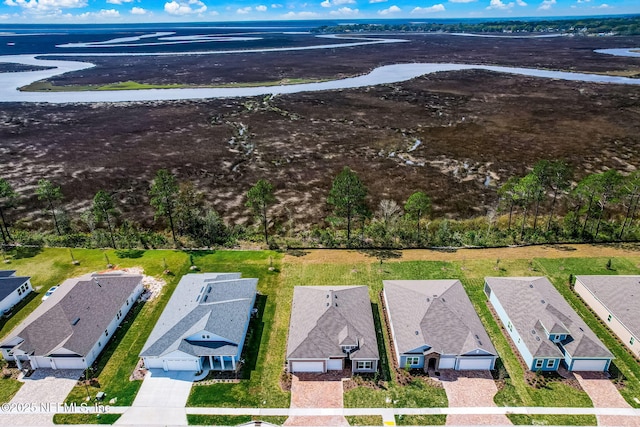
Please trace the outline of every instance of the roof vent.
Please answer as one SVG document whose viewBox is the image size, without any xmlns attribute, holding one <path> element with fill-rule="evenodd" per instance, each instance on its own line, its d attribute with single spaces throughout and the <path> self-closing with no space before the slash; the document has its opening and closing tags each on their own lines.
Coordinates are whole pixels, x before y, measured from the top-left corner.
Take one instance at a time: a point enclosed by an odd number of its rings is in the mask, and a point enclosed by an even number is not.
<svg viewBox="0 0 640 427">
<path fill-rule="evenodd" d="M 329 298 L 331 296 L 328 294 L 327 293 L 326 298 Z"/>
<path fill-rule="evenodd" d="M 536 335 L 536 331 L 532 329 L 531 332 L 532 335 Z"/>
<path fill-rule="evenodd" d="M 579 330 L 584 332 L 584 329 L 581 327 L 579 327 Z"/>
<path fill-rule="evenodd" d="M 330 303 L 326 303 L 326 306 L 329 307 L 330 305 Z"/>
<path fill-rule="evenodd" d="M 334 298 L 337 299 L 338 297 L 338 295 L 336 294 L 334 294 Z"/>
<path fill-rule="evenodd" d="M 545 304 L 545 300 L 543 298 L 541 301 L 542 304 Z"/>
<path fill-rule="evenodd" d="M 483 345 L 481 341 L 479 340 L 477 341 L 480 346 L 482 346 Z"/>
<path fill-rule="evenodd" d="M 534 287 L 533 284 L 529 284 L 529 287 L 532 288 Z"/>
<path fill-rule="evenodd" d="M 74 319 L 72 323 L 72 325 L 76 325 L 80 320 L 80 317 L 78 317 Z"/>
<path fill-rule="evenodd" d="M 444 302 L 445 302 L 447 301 L 443 298 L 440 299 Z"/>
<path fill-rule="evenodd" d="M 539 341 L 540 341 L 540 337 L 538 336 L 536 336 L 536 340 Z"/>
<path fill-rule="evenodd" d="M 419 331 L 416 330 L 415 333 L 415 335 L 419 335 Z"/>
<path fill-rule="evenodd" d="M 338 305 L 339 304 L 335 303 L 335 307 L 338 307 Z"/>
<path fill-rule="evenodd" d="M 435 294 L 434 293 L 433 298 L 437 298 L 439 296 Z"/>
<path fill-rule="evenodd" d="M 475 338 L 479 340 L 479 337 L 476 333 Z"/>
<path fill-rule="evenodd" d="M 430 298 L 427 297 L 426 301 L 427 299 L 427 302 L 430 302 Z"/>
</svg>

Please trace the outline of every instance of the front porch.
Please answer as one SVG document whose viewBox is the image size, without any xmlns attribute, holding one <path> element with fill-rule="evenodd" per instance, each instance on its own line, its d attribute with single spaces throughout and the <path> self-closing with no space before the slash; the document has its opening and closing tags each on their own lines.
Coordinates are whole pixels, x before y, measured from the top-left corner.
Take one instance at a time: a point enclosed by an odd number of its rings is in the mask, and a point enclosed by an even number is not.
<svg viewBox="0 0 640 427">
<path fill-rule="evenodd" d="M 239 371 L 240 363 L 235 360 L 235 356 L 202 356 L 201 360 L 202 370 L 205 371 Z"/>
</svg>

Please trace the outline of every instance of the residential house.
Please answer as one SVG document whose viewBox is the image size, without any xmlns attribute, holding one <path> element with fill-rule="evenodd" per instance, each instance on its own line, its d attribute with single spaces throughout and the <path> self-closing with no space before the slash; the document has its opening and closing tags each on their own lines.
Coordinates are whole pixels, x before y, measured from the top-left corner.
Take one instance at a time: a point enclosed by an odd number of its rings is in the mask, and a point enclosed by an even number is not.
<svg viewBox="0 0 640 427">
<path fill-rule="evenodd" d="M 459 280 L 385 280 L 383 294 L 397 363 L 400 368 L 422 368 L 426 371 L 430 369 L 481 370 L 489 370 L 494 369 L 497 353 L 472 304 Z"/>
<path fill-rule="evenodd" d="M 298 286 L 294 289 L 287 347 L 287 362 L 289 372 L 323 372 L 348 369 L 355 373 L 378 371 L 379 353 L 368 286 Z"/>
<path fill-rule="evenodd" d="M 640 357 L 640 276 L 576 276 L 575 290 L 582 298 L 632 352 L 636 357 Z"/>
<path fill-rule="evenodd" d="M 27 367 L 25 362 L 29 362 L 30 368 L 75 369 L 84 369 L 91 366 L 135 302 L 143 291 L 142 276 L 120 272 L 111 272 L 103 274 L 88 274 L 84 276 L 67 280 L 45 301 L 41 304 L 0 343 L 0 349 L 5 360 L 15 360 L 19 367 Z"/>
<path fill-rule="evenodd" d="M 241 273 L 202 273 L 185 275 L 181 280 L 151 333 L 140 355 L 143 359 L 146 368 L 156 368 L 168 371 L 192 371 L 197 372 L 205 370 L 234 371 L 238 369 L 244 344 L 256 298 L 258 278 L 241 278 Z"/>
<path fill-rule="evenodd" d="M 489 300 L 528 367 L 531 371 L 556 371 L 561 363 L 570 371 L 607 371 L 614 356 L 604 345 L 549 281 L 546 277 L 486 277 L 484 289 Z"/>
<path fill-rule="evenodd" d="M 16 271 L 14 270 L 0 270 L 0 315 L 9 312 L 12 308 L 26 297 L 29 293 L 33 291 L 33 288 L 30 282 L 30 277 L 20 277 L 15 275 Z"/>
</svg>

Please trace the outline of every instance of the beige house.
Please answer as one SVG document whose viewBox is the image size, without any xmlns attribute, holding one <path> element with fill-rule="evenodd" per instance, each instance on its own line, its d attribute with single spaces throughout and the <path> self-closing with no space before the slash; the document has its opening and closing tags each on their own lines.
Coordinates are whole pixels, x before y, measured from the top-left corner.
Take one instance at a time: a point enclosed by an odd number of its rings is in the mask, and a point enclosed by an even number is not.
<svg viewBox="0 0 640 427">
<path fill-rule="evenodd" d="M 582 298 L 632 352 L 636 357 L 640 357 L 640 309 L 640 276 L 576 276 L 575 290 Z"/>
</svg>

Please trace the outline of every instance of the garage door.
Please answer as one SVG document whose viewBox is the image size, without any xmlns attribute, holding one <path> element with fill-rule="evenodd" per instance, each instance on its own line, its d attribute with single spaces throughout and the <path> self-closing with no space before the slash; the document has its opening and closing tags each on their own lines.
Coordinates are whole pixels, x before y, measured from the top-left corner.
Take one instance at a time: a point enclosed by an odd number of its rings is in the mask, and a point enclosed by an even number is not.
<svg viewBox="0 0 640 427">
<path fill-rule="evenodd" d="M 573 364 L 572 371 L 604 371 L 608 360 L 574 360 Z"/>
<path fill-rule="evenodd" d="M 84 369 L 84 364 L 81 358 L 62 358 L 58 357 L 53 359 L 53 363 L 56 369 Z"/>
<path fill-rule="evenodd" d="M 324 372 L 324 362 L 297 362 L 293 361 L 292 364 L 292 372 Z"/>
<path fill-rule="evenodd" d="M 458 370 L 490 370 L 491 366 L 492 359 L 482 358 L 467 358 L 463 359 L 459 359 Z"/>
<path fill-rule="evenodd" d="M 166 360 L 167 370 L 172 371 L 198 371 L 199 369 L 198 359 L 177 359 L 175 360 Z"/>
<path fill-rule="evenodd" d="M 343 359 L 329 359 L 327 367 L 328 370 L 342 370 L 343 368 Z"/>
</svg>

